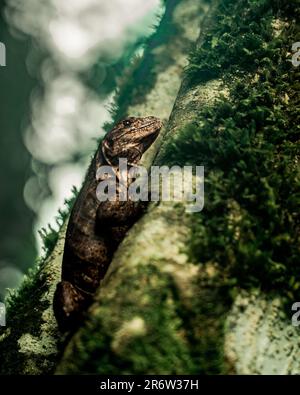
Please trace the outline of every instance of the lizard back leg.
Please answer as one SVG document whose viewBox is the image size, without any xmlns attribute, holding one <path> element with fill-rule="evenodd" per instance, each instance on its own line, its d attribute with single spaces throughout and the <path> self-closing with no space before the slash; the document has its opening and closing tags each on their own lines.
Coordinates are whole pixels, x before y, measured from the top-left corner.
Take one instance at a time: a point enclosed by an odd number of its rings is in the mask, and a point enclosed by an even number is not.
<svg viewBox="0 0 300 395">
<path fill-rule="evenodd" d="M 91 300 L 91 296 L 78 288 L 67 281 L 61 281 L 57 286 L 54 296 L 54 300 L 53 305 L 54 313 L 58 323 L 59 329 L 62 331 L 69 330 L 76 327 L 81 318 L 82 313 L 89 304 Z"/>
</svg>

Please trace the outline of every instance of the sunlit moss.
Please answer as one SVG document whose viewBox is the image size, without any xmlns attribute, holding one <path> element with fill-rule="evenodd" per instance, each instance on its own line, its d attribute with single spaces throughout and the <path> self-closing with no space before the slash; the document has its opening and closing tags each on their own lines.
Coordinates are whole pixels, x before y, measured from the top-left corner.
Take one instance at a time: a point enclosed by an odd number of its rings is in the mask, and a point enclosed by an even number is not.
<svg viewBox="0 0 300 395">
<path fill-rule="evenodd" d="M 292 2 L 285 0 L 279 0 L 275 1 L 271 0 L 224 0 L 220 1 L 213 18 L 211 28 L 206 33 L 205 41 L 191 53 L 189 65 L 187 69 L 187 73 L 194 82 L 215 78 L 221 75 L 224 76 L 224 72 L 229 72 L 242 75 L 250 71 L 252 72 L 265 62 L 266 67 L 277 61 L 275 60 L 284 44 L 282 35 L 277 36 L 274 32 L 273 19 L 279 17 L 284 21 L 296 17 L 297 13 L 296 8 L 300 6 L 298 1 Z M 297 24 L 294 24 L 292 33 L 296 34 Z M 297 37 L 289 37 L 293 40 Z"/>
</svg>

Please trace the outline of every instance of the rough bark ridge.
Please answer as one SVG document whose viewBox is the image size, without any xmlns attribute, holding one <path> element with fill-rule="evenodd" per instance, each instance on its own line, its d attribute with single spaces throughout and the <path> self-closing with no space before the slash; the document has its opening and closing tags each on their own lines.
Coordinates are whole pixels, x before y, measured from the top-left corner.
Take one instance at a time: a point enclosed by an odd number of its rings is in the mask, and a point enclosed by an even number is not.
<svg viewBox="0 0 300 395">
<path fill-rule="evenodd" d="M 183 67 L 187 65 L 187 55 L 198 35 L 200 23 L 208 7 L 205 1 L 194 2 L 193 0 L 169 0 L 166 4 L 166 11 L 157 30 L 149 40 L 143 58 L 130 69 L 121 84 L 116 101 L 115 121 L 127 114 L 134 116 L 154 114 L 164 120 L 168 119 L 181 82 L 181 74 Z M 0 372 L 6 374 L 48 374 L 54 371 L 62 346 L 52 308 L 53 293 L 60 278 L 61 263 L 65 231 L 64 225 L 59 233 L 58 241 L 50 256 L 41 260 L 27 277 L 19 291 L 9 298 L 8 304 L 7 328 L 0 328 L 0 352 L 2 357 Z M 144 160 L 150 163 L 157 149 L 153 148 Z"/>
</svg>

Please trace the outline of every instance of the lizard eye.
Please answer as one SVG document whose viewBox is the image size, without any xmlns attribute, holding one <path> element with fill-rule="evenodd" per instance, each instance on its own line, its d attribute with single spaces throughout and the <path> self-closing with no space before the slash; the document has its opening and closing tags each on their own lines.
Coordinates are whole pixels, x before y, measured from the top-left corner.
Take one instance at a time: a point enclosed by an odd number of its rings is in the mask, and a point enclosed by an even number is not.
<svg viewBox="0 0 300 395">
<path fill-rule="evenodd" d="M 131 121 L 129 120 L 125 120 L 124 123 L 125 126 L 130 126 L 131 125 Z"/>
</svg>

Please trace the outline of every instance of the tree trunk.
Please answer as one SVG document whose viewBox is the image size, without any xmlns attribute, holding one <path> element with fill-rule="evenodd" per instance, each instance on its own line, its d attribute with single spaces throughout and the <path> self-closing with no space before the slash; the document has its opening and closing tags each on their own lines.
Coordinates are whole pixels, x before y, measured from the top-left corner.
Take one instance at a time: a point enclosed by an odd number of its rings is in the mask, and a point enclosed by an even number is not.
<svg viewBox="0 0 300 395">
<path fill-rule="evenodd" d="M 289 49 L 295 39 L 293 35 L 299 19 L 299 6 L 285 1 L 273 2 L 227 1 L 213 2 L 203 25 L 198 44 L 176 100 L 169 122 L 161 137 L 159 152 L 155 160 L 156 165 L 180 164 L 207 165 L 208 200 L 202 214 L 186 214 L 184 204 L 162 202 L 150 205 L 147 213 L 133 228 L 116 253 L 107 275 L 88 314 L 87 320 L 70 341 L 55 373 L 191 374 L 195 373 L 282 374 L 299 374 L 299 342 L 296 328 L 291 325 L 289 309 L 297 294 L 298 285 L 299 230 L 297 226 L 295 202 L 283 203 L 297 188 L 296 152 L 297 106 L 298 102 L 297 85 L 298 72 L 286 59 L 292 55 Z M 279 179 L 274 179 L 279 161 L 284 162 Z M 282 245 L 292 255 L 285 258 Z M 284 177 L 291 177 L 286 183 Z"/>
<path fill-rule="evenodd" d="M 128 114 L 132 116 L 141 115 L 154 115 L 162 119 L 167 120 L 169 116 L 181 82 L 181 74 L 187 63 L 187 56 L 198 35 L 200 23 L 208 9 L 205 1 L 194 2 L 193 0 L 169 0 L 166 4 L 166 11 L 156 32 L 149 38 L 143 57 L 134 63 L 121 81 L 115 104 L 114 119 L 116 120 Z M 49 374 L 54 371 L 61 351 L 65 345 L 58 331 L 52 308 L 53 293 L 60 278 L 66 224 L 64 224 L 59 233 L 57 242 L 51 254 L 47 257 L 39 261 L 33 271 L 29 273 L 20 289 L 10 297 L 7 303 L 7 328 L 0 328 L 0 351 L 2 358 L 0 372 L 8 374 Z M 152 148 L 144 160 L 150 163 L 157 147 Z"/>
<path fill-rule="evenodd" d="M 161 45 L 154 34 L 144 55 L 159 60 L 154 78 L 141 96 L 143 77 L 146 63 L 142 61 L 131 75 L 136 84 L 131 83 L 132 95 L 124 88 L 120 91 L 129 102 L 115 114 L 154 115 L 168 119 L 180 81 L 178 73 L 183 67 L 187 49 L 178 43 L 186 43 L 186 34 L 193 41 L 201 20 L 200 36 L 193 51 L 170 117 L 155 147 L 142 161 L 148 168 L 153 160 L 155 165 L 205 165 L 205 204 L 202 212 L 188 213 L 184 202 L 151 202 L 146 213 L 134 226 L 116 252 L 108 272 L 82 325 L 65 346 L 61 346 L 62 355 L 58 358 L 57 349 L 58 335 L 51 307 L 53 291 L 59 278 L 64 230 L 52 255 L 11 303 L 10 312 L 15 318 L 2 337 L 1 352 L 5 357 L 3 371 L 43 373 L 54 371 L 58 374 L 108 373 L 153 374 L 222 373 L 237 374 L 298 374 L 300 345 L 297 335 L 297 328 L 291 325 L 290 308 L 299 290 L 299 180 L 297 162 L 299 132 L 298 89 L 299 69 L 292 64 L 292 47 L 299 22 L 300 9 L 299 2 L 280 1 L 224 0 L 198 2 L 203 6 L 199 12 L 194 1 L 168 2 L 172 10 L 163 21 L 176 20 L 178 44 L 164 33 L 165 45 Z M 170 59 L 170 52 L 173 60 L 163 64 L 164 58 Z M 174 74 L 174 60 L 179 62 Z"/>
</svg>

